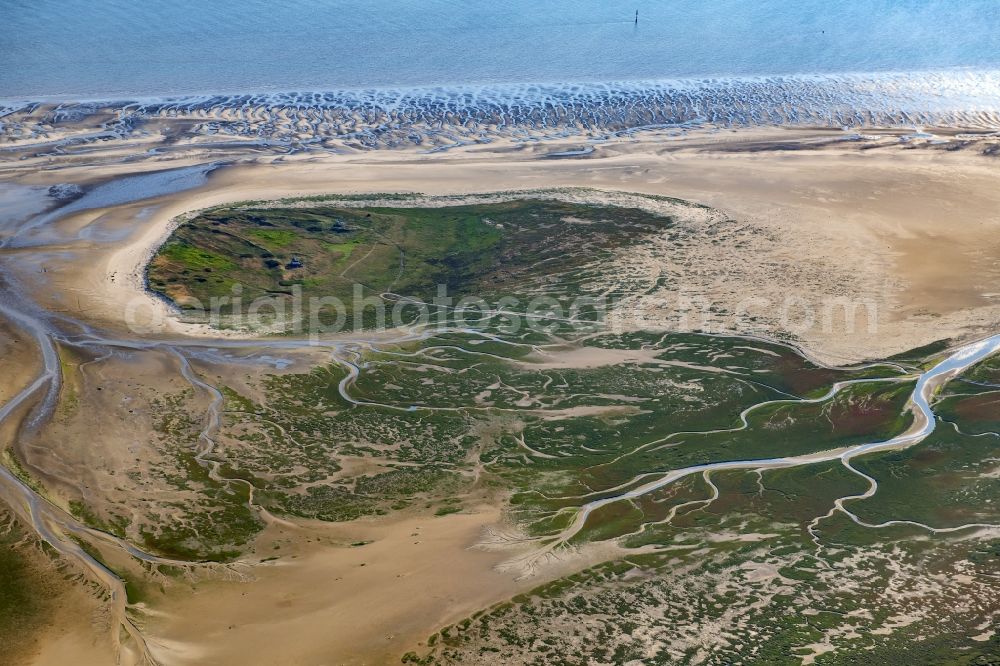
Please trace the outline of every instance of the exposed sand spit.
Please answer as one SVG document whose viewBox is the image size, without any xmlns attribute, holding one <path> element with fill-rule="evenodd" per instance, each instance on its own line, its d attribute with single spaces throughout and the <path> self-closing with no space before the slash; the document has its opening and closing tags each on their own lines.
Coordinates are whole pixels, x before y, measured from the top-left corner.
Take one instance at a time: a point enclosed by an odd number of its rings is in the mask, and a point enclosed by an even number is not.
<svg viewBox="0 0 1000 666">
<path fill-rule="evenodd" d="M 528 357 L 521 365 L 526 368 L 537 370 L 563 369 L 574 368 L 592 368 L 629 363 L 649 363 L 654 362 L 659 350 L 632 350 L 610 349 L 594 347 L 575 347 L 564 350 L 550 350 Z"/>
<path fill-rule="evenodd" d="M 506 555 L 471 548 L 480 540 L 484 528 L 499 521 L 499 509 L 482 505 L 467 513 L 388 520 L 364 520 L 338 525 L 311 524 L 300 529 L 272 528 L 260 538 L 260 543 L 281 545 L 272 552 L 281 559 L 255 568 L 253 583 L 205 582 L 190 590 L 175 589 L 157 608 L 149 628 L 163 643 L 155 654 L 166 664 L 246 664 L 250 663 L 341 664 L 391 664 L 438 627 L 459 620 L 478 609 L 503 600 L 538 581 L 515 582 L 512 575 L 494 570 Z"/>
</svg>

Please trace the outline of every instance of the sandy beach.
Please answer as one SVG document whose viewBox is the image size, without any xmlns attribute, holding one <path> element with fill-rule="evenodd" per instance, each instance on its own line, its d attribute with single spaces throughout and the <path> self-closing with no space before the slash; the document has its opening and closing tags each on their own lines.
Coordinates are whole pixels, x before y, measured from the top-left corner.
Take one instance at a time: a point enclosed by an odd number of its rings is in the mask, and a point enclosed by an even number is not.
<svg viewBox="0 0 1000 666">
<path fill-rule="evenodd" d="M 172 139 L 164 153 L 147 152 L 154 140 L 115 142 L 63 156 L 18 147 L 0 160 L 0 180 L 44 206 L 48 186 L 74 182 L 88 189 L 122 176 L 220 162 L 203 184 L 169 194 L 75 212 L 24 234 L 11 222 L 4 235 L 34 242 L 4 249 L 6 268 L 40 307 L 127 336 L 126 309 L 147 313 L 141 340 L 219 337 L 220 332 L 179 321 L 165 304 L 144 291 L 144 265 L 183 215 L 223 203 L 329 194 L 422 193 L 425 205 L 439 205 L 452 195 L 537 196 L 639 207 L 674 215 L 684 238 L 624 259 L 619 272 L 645 280 L 670 276 L 656 303 L 675 303 L 678 297 L 714 305 L 711 324 L 734 326 L 739 312 L 754 314 L 752 330 L 733 331 L 793 342 L 815 358 L 834 365 L 883 358 L 944 339 L 968 341 L 996 331 L 1000 318 L 1000 207 L 994 137 L 961 138 L 941 133 L 942 142 L 901 140 L 902 132 L 871 130 L 867 138 L 847 141 L 842 132 L 816 129 L 754 129 L 642 134 L 595 144 L 589 153 L 573 139 L 530 144 L 499 141 L 430 155 L 411 150 L 283 155 L 235 144 L 218 147 Z M 475 548 L 488 529 L 505 527 L 500 508 L 483 503 L 456 515 L 406 515 L 335 524 L 270 525 L 257 543 L 281 543 L 281 560 L 256 566 L 246 581 L 201 580 L 171 585 L 145 602 L 143 623 L 153 655 L 163 664 L 330 663 L 369 664 L 392 662 L 441 627 L 555 577 L 614 554 L 587 556 L 527 579 L 496 568 L 509 555 Z M 17 361 L 11 383 L 0 388 L 5 397 L 29 378 L 39 359 L 6 341 L 2 348 Z M 33 664 L 60 663 L 76 633 L 46 643 Z M 596 367 L 613 361 L 569 355 L 547 360 L 551 367 Z M 64 455 L 65 464 L 86 466 L 112 445 L 104 441 L 86 455 Z M 860 315 L 854 323 L 841 314 L 823 320 L 828 303 L 846 304 Z M 107 663 L 101 651 L 77 654 L 75 663 Z M 636 194 L 676 198 L 708 207 L 710 211 Z M 126 435 L 116 432 L 108 439 L 125 443 Z M 809 326 L 797 314 L 813 312 Z M 57 489 L 52 501 L 66 503 Z"/>
<path fill-rule="evenodd" d="M 593 190 L 558 194 L 572 200 L 619 203 L 657 208 L 656 202 L 628 198 L 628 193 L 675 197 L 715 208 L 721 215 L 684 220 L 691 241 L 681 246 L 664 248 L 670 266 L 644 265 L 646 271 L 670 271 L 678 293 L 716 305 L 731 313 L 756 309 L 755 333 L 792 340 L 816 356 L 832 362 L 884 357 L 944 338 L 969 339 L 987 330 L 1000 314 L 996 289 L 1000 197 L 992 189 L 996 158 L 981 153 L 991 139 L 964 150 L 946 150 L 934 143 L 900 143 L 890 132 L 868 141 L 842 141 L 838 131 L 774 130 L 698 132 L 682 137 L 647 137 L 597 145 L 593 153 L 570 159 L 545 158 L 573 145 L 492 143 L 433 155 L 402 151 L 380 151 L 351 155 L 308 154 L 278 158 L 249 157 L 212 173 L 205 186 L 114 208 L 89 210 L 62 218 L 57 224 L 73 233 L 90 225 L 121 238 L 116 244 L 77 251 L 59 271 L 60 289 L 41 298 L 61 299 L 60 307 L 74 309 L 74 303 L 109 326 L 121 323 L 123 305 L 141 299 L 141 276 L 150 253 L 167 236 L 177 217 L 194 210 L 237 201 L 330 194 L 358 194 L 368 192 L 416 192 L 428 195 L 457 195 L 542 189 L 585 188 Z M 55 180 L 102 180 L 124 172 L 121 165 L 60 168 L 56 173 L 41 172 L 31 159 L 3 168 L 9 180 L 38 188 Z M 155 311 L 156 329 L 197 332 L 172 320 L 164 308 L 148 299 L 136 312 Z M 826 304 L 846 297 L 859 318 L 848 333 L 843 312 L 824 322 Z M 141 166 L 145 171 L 204 163 L 208 157 L 186 155 L 174 159 L 152 158 Z M 754 298 L 767 300 L 746 303 L 745 284 L 755 284 Z"/>
<path fill-rule="evenodd" d="M 1000 664 L 1000 5 L 997 0 L 784 0 L 609 3 L 605 0 L 462 2 L 15 0 L 0 3 L 0 666 L 624 666 Z"/>
</svg>

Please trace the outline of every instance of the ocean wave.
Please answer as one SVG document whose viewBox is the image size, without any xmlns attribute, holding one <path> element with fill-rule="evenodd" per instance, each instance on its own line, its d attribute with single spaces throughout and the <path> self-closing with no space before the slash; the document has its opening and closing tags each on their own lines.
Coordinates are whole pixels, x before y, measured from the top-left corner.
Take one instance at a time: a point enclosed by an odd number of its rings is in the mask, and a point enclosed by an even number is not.
<svg viewBox="0 0 1000 666">
<path fill-rule="evenodd" d="M 0 140 L 9 142 L 55 135 L 58 127 L 105 115 L 100 128 L 124 137 L 142 131 L 153 122 L 166 120 L 183 124 L 191 134 L 291 143 L 331 143 L 367 148 L 421 145 L 431 148 L 501 137 L 528 139 L 575 135 L 598 139 L 638 129 L 708 125 L 725 127 L 806 125 L 844 128 L 938 126 L 990 129 L 1000 128 L 1000 70 L 955 70 L 901 73 L 776 76 L 571 84 L 521 84 L 192 96 L 118 101 L 47 104 L 0 102 Z"/>
</svg>

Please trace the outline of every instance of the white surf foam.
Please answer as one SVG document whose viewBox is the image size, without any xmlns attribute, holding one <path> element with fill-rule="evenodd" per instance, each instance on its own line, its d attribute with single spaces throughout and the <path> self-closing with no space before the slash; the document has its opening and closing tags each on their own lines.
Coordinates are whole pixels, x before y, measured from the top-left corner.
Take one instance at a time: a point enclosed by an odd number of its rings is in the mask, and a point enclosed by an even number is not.
<svg viewBox="0 0 1000 666">
<path fill-rule="evenodd" d="M 554 132 L 599 136 L 637 129 L 709 124 L 723 127 L 773 125 L 813 125 L 845 128 L 943 126 L 989 129 L 1000 128 L 1000 70 L 953 70 L 900 73 L 777 76 L 565 84 L 518 84 L 192 96 L 106 102 L 61 103 L 48 112 L 45 121 L 51 124 L 72 122 L 102 109 L 116 111 L 115 131 L 127 134 L 151 118 L 175 118 L 198 122 L 198 133 L 291 142 L 336 140 L 366 147 L 394 146 L 407 143 L 459 143 L 499 136 L 530 138 Z M 24 116 L 27 106 L 11 102 L 0 108 L 14 109 L 8 117 Z"/>
</svg>

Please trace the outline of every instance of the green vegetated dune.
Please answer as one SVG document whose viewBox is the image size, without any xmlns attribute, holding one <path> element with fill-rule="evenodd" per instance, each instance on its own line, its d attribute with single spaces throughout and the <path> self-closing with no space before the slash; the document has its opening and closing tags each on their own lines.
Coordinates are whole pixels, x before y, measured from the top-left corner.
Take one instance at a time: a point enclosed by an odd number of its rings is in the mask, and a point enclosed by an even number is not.
<svg viewBox="0 0 1000 666">
<path fill-rule="evenodd" d="M 348 325 L 353 325 L 354 299 L 387 293 L 428 300 L 436 297 L 441 284 L 450 296 L 517 296 L 541 291 L 553 298 L 569 298 L 580 295 L 580 287 L 615 251 L 671 227 L 670 219 L 631 209 L 616 209 L 612 216 L 607 208 L 529 200 L 486 205 L 436 208 L 342 208 L 322 206 L 311 208 L 225 208 L 208 211 L 178 228 L 147 269 L 150 287 L 184 307 L 208 307 L 213 298 L 233 297 L 233 286 L 239 283 L 244 304 L 261 297 L 290 298 L 298 287 L 304 299 L 334 297 L 347 305 Z M 232 312 L 232 303 L 225 303 L 220 311 Z"/>
<path fill-rule="evenodd" d="M 941 346 L 902 356 L 892 364 L 840 369 L 821 367 L 781 343 L 689 333 L 613 332 L 595 326 L 580 331 L 553 317 L 550 328 L 509 332 L 500 316 L 484 319 L 476 330 L 443 328 L 414 339 L 343 346 L 343 358 L 307 373 L 272 375 L 252 392 L 222 385 L 226 408 L 215 454 L 227 476 L 253 484 L 257 500 L 274 513 L 335 521 L 408 510 L 454 513 L 475 493 L 505 498 L 512 541 L 537 545 L 538 558 L 519 556 L 527 570 L 601 541 L 616 540 L 623 557 L 546 585 L 439 632 L 409 662 L 473 663 L 485 659 L 523 663 L 802 663 L 988 663 L 1000 654 L 993 616 L 1000 604 L 988 585 L 1000 572 L 1000 540 L 963 533 L 934 533 L 914 524 L 867 528 L 830 509 L 839 498 L 865 493 L 869 482 L 836 459 L 782 469 L 694 473 L 654 490 L 603 504 L 570 530 L 588 503 L 618 496 L 674 470 L 717 462 L 799 456 L 890 438 L 912 423 L 907 403 L 919 366 Z M 235 208 L 210 210 L 177 230 L 150 266 L 149 284 L 174 300 L 228 295 L 238 282 L 245 296 L 288 293 L 295 284 L 307 295 L 354 298 L 353 284 L 362 283 L 364 296 L 395 294 L 426 299 L 445 283 L 456 295 L 554 295 L 557 300 L 608 290 L 614 300 L 624 295 L 607 273 L 611 258 L 648 237 L 673 233 L 671 221 L 637 210 L 530 201 L 437 208 Z M 1000 365 L 994 359 L 952 382 L 937 403 L 940 422 L 933 436 L 913 448 L 857 458 L 853 465 L 879 482 L 875 496 L 845 503 L 865 523 L 910 520 L 936 528 L 1000 520 Z M 236 551 L 256 526 L 235 486 L 211 494 L 247 534 L 219 536 Z M 220 552 L 201 529 L 150 543 L 178 555 Z M 182 399 L 163 396 L 163 445 L 197 432 L 181 418 Z M 594 355 L 589 363 L 553 363 L 566 353 Z M 826 396 L 836 381 L 862 380 Z M 355 473 L 359 458 L 378 465 Z M 712 633 L 713 654 L 702 647 Z"/>
</svg>

